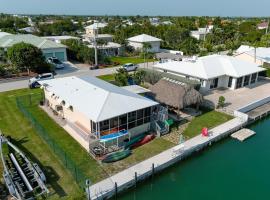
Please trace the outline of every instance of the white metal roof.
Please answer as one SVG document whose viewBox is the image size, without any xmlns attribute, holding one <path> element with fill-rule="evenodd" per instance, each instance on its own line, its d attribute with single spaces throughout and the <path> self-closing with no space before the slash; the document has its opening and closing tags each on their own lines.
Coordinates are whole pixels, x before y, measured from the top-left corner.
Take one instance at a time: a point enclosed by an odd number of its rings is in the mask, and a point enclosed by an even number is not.
<svg viewBox="0 0 270 200">
<path fill-rule="evenodd" d="M 146 42 L 153 42 L 162 41 L 161 39 L 145 34 L 140 34 L 142 35 L 135 36 L 127 39 L 128 41 L 135 42 L 143 43 Z"/>
<path fill-rule="evenodd" d="M 150 92 L 150 90 L 142 87 L 138 85 L 131 85 L 127 86 L 121 87 L 126 90 L 137 94 L 141 94 L 145 93 Z"/>
<path fill-rule="evenodd" d="M 266 70 L 257 64 L 246 61 L 241 60 L 230 56 L 220 55 L 212 55 L 210 56 L 201 57 L 196 60 L 192 61 L 174 61 L 163 63 L 159 63 L 154 66 L 159 69 L 187 76 L 195 77 L 201 79 L 207 80 L 221 76 L 226 75 L 234 77 L 239 77 L 258 72 Z"/>
<path fill-rule="evenodd" d="M 10 33 L 4 32 L 0 32 L 0 38 L 7 35 L 12 35 Z"/>
<path fill-rule="evenodd" d="M 72 106 L 74 110 L 77 110 L 93 121 L 97 122 L 109 119 L 123 114 L 152 106 L 159 104 L 158 103 L 134 93 L 128 91 L 124 89 L 111 84 L 97 78 L 89 76 L 85 77 L 69 77 L 47 80 L 39 82 L 45 86 L 46 90 L 53 93 L 68 104 Z"/>
<path fill-rule="evenodd" d="M 266 62 L 270 63 L 270 48 L 260 47 L 258 48 L 256 48 L 256 59 L 259 59 L 265 62 Z M 245 54 L 247 54 L 253 57 L 254 57 L 255 51 L 254 47 L 252 50 L 245 52 Z"/>
<path fill-rule="evenodd" d="M 254 47 L 253 47 L 246 45 L 242 45 L 236 50 L 236 54 L 241 54 L 249 51 L 254 50 Z"/>
<path fill-rule="evenodd" d="M 84 28 L 89 29 L 97 29 L 106 27 L 106 26 L 109 24 L 100 22 L 96 23 L 96 22 Z"/>
</svg>

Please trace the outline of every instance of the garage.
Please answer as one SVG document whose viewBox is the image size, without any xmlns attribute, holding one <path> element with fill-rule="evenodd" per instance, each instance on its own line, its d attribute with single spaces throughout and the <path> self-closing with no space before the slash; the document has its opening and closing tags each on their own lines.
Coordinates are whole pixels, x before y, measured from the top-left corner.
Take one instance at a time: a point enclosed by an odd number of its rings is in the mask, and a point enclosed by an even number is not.
<svg viewBox="0 0 270 200">
<path fill-rule="evenodd" d="M 67 61 L 66 48 L 51 48 L 49 49 L 42 49 L 43 54 L 45 57 L 46 58 L 52 57 L 56 57 L 60 60 L 63 61 Z"/>
</svg>

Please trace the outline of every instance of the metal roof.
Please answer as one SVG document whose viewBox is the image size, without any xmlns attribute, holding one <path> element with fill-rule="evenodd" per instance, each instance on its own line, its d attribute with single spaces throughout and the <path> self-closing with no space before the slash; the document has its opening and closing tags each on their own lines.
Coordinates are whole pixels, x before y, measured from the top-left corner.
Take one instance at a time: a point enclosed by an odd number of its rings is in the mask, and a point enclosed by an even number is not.
<svg viewBox="0 0 270 200">
<path fill-rule="evenodd" d="M 0 38 L 0 47 L 7 48 L 12 46 L 15 44 L 22 42 L 29 43 L 41 49 L 61 48 L 66 48 L 66 46 L 49 40 L 36 36 L 29 34 L 20 34 L 16 35 L 6 35 Z"/>
<path fill-rule="evenodd" d="M 135 36 L 127 39 L 128 41 L 135 42 L 141 42 L 139 43 L 147 42 L 151 42 L 162 41 L 161 39 L 145 34 L 140 34 L 142 35 Z"/>
<path fill-rule="evenodd" d="M 158 103 L 137 94 L 133 93 L 104 81 L 97 78 L 89 76 L 85 77 L 69 77 L 47 80 L 39 82 L 46 87 L 44 88 L 51 93 L 53 93 L 58 96 L 60 100 L 64 100 L 67 104 L 73 106 L 73 110 L 77 110 L 93 121 L 98 122 L 122 115 L 130 112 L 149 107 L 156 105 L 158 105 Z"/>
<path fill-rule="evenodd" d="M 206 80 L 214 78 L 225 75 L 235 77 L 239 77 L 266 70 L 262 68 L 257 64 L 235 58 L 231 56 L 219 55 L 213 55 L 209 56 L 201 57 L 195 60 L 185 61 L 173 61 L 164 63 L 160 63 L 153 66 L 159 69 L 168 71 L 187 76 L 195 77 L 197 78 Z"/>
<path fill-rule="evenodd" d="M 150 90 L 142 87 L 138 85 L 131 85 L 122 87 L 124 89 L 131 92 L 138 94 L 142 94 L 150 92 Z"/>
</svg>

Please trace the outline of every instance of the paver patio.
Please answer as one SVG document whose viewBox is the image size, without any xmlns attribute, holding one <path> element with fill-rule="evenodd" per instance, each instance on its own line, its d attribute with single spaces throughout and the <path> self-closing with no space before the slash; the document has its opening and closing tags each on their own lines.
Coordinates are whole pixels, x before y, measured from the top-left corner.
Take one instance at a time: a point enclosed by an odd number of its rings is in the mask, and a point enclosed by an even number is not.
<svg viewBox="0 0 270 200">
<path fill-rule="evenodd" d="M 253 85 L 235 90 L 227 90 L 229 89 L 224 90 L 218 89 L 220 90 L 213 90 L 205 94 L 204 98 L 208 105 L 209 104 L 216 105 L 220 96 L 224 96 L 226 100 L 226 104 L 225 106 L 226 110 L 231 111 L 238 109 L 244 106 L 261 99 L 268 97 L 270 94 L 270 79 L 261 79 L 260 81 Z"/>
</svg>

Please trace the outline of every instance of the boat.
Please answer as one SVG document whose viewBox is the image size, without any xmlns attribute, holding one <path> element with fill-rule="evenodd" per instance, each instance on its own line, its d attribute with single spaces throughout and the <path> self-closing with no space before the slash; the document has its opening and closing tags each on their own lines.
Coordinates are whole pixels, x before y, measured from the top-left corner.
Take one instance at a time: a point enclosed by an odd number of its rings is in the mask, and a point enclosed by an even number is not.
<svg viewBox="0 0 270 200">
<path fill-rule="evenodd" d="M 131 146 L 131 149 L 133 149 L 143 145 L 149 142 L 155 138 L 155 135 L 153 134 L 149 134 L 151 135 L 146 135 L 144 138 Z"/>
<path fill-rule="evenodd" d="M 125 149 L 127 150 L 123 150 L 116 152 L 112 152 L 114 153 L 109 154 L 106 156 L 105 157 L 102 161 L 104 163 L 109 163 L 118 161 L 123 159 L 127 157 L 131 154 L 131 150 L 129 149 Z"/>
<path fill-rule="evenodd" d="M 20 200 L 26 200 L 35 199 L 40 196 L 44 196 L 50 193 L 46 186 L 46 178 L 40 167 L 35 163 L 31 163 L 21 150 L 20 150 L 14 145 L 4 136 L 0 134 L 0 153 L 4 171 L 3 172 L 3 177 L 7 188 L 9 192 L 13 199 Z"/>
<path fill-rule="evenodd" d="M 145 137 L 145 134 L 141 134 L 137 136 L 136 136 L 130 139 L 132 140 L 128 141 L 125 145 L 124 143 L 124 149 L 128 149 L 133 145 L 141 140 Z"/>
</svg>

